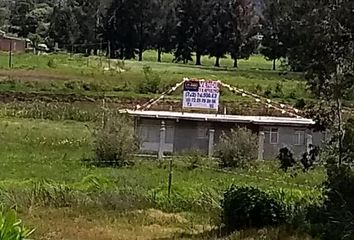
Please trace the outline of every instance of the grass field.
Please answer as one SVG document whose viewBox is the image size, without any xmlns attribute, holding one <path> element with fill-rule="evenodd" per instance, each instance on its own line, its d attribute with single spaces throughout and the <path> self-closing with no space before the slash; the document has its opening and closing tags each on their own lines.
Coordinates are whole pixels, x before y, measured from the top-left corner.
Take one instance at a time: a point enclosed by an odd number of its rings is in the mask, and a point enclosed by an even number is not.
<svg viewBox="0 0 354 240">
<path fill-rule="evenodd" d="M 135 166 L 118 169 L 89 167 L 82 160 L 92 156 L 92 123 L 69 121 L 51 121 L 8 118 L 0 118 L 0 141 L 2 145 L 0 170 L 1 202 L 17 205 L 21 216 L 27 225 L 38 227 L 35 237 L 41 239 L 159 239 L 177 237 L 181 234 L 194 234 L 213 229 L 217 224 L 219 213 L 219 204 L 223 191 L 232 184 L 240 186 L 254 186 L 278 194 L 285 201 L 295 202 L 304 199 L 308 201 L 319 201 L 321 193 L 318 187 L 324 179 L 324 174 L 321 169 L 306 173 L 299 173 L 295 178 L 278 170 L 275 163 L 258 163 L 247 169 L 241 169 L 230 172 L 222 172 L 215 170 L 208 162 L 197 168 L 190 171 L 188 161 L 179 158 L 174 160 L 172 194 L 170 199 L 167 198 L 168 162 L 160 163 L 151 160 L 135 159 Z"/>
<path fill-rule="evenodd" d="M 16 91 L 29 92 L 72 93 L 84 95 L 97 95 L 101 96 L 104 92 L 106 96 L 128 97 L 137 93 L 137 84 L 144 80 L 143 66 L 149 66 L 161 79 L 161 90 L 181 81 L 184 77 L 206 79 L 220 80 L 245 89 L 262 94 L 267 91 L 274 92 L 269 94 L 270 98 L 290 99 L 311 97 L 307 94 L 301 74 L 295 73 L 288 73 L 284 75 L 277 71 L 270 71 L 272 63 L 267 61 L 261 56 L 254 56 L 247 60 L 241 60 L 237 70 L 231 67 L 231 59 L 225 58 L 221 68 L 212 67 L 212 59 L 205 57 L 203 61 L 205 65 L 200 66 L 171 63 L 173 57 L 169 54 L 165 55 L 164 62 L 158 64 L 154 59 L 154 52 L 148 50 L 145 54 L 145 61 L 141 62 L 133 61 L 110 61 L 111 68 L 123 70 L 124 71 L 108 70 L 108 60 L 104 58 L 85 58 L 77 56 L 62 55 L 35 56 L 30 54 L 14 55 L 13 70 L 8 69 L 8 56 L 4 54 L 0 55 L 0 75 L 2 79 L 0 83 L 0 92 L 11 92 Z M 274 93 L 277 86 L 282 92 Z"/>
<path fill-rule="evenodd" d="M 8 68 L 8 56 L 0 53 L 0 173 L 0 200 L 3 204 L 15 207 L 27 226 L 37 228 L 33 239 L 214 239 L 220 223 L 220 202 L 224 191 L 231 185 L 258 187 L 291 206 L 297 202 L 316 203 L 321 201 L 321 185 L 325 178 L 324 169 L 318 168 L 306 174 L 300 171 L 293 174 L 285 173 L 279 170 L 276 162 L 254 162 L 248 168 L 222 172 L 214 161 L 202 160 L 197 168 L 190 169 L 190 157 L 173 157 L 172 193 L 168 198 L 169 161 L 159 162 L 146 158 L 132 156 L 133 166 L 121 168 L 96 168 L 83 161 L 93 157 L 93 136 L 94 122 L 101 118 L 102 107 L 112 108 L 133 107 L 159 94 L 143 94 L 139 92 L 139 84 L 146 79 L 143 69 L 148 65 L 151 69 L 150 75 L 161 78 L 159 86 L 161 91 L 187 77 L 219 80 L 279 101 L 294 103 L 300 98 L 311 99 L 311 95 L 307 92 L 302 75 L 298 73 L 286 73 L 271 70 L 272 64 L 260 56 L 253 56 L 248 60 L 239 61 L 239 69 L 233 69 L 231 59 L 222 59 L 220 68 L 213 67 L 213 59 L 203 58 L 203 66 L 172 63 L 172 55 L 164 54 L 162 64 L 155 61 L 156 53 L 148 50 L 144 55 L 144 62 L 108 60 L 104 58 L 73 56 L 63 54 L 42 56 L 14 54 L 12 70 Z M 240 231 L 226 239 L 311 239 L 300 232 L 282 227 Z M 241 97 L 224 90 L 222 94 L 222 107 L 226 106 L 231 114 L 271 114 L 252 99 Z M 181 92 L 178 91 L 161 102 L 161 108 L 171 106 L 178 109 Z"/>
</svg>

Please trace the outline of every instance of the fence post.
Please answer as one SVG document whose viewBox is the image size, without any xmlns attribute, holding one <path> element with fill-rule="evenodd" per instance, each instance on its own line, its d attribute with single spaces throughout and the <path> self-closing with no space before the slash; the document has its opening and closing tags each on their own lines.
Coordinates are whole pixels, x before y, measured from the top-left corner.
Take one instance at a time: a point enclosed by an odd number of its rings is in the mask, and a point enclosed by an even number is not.
<svg viewBox="0 0 354 240">
<path fill-rule="evenodd" d="M 10 43 L 9 54 L 9 68 L 12 68 L 12 57 L 13 43 L 11 39 L 10 41 L 9 45 Z"/>
<path fill-rule="evenodd" d="M 213 159 L 212 158 L 214 154 L 214 145 L 215 131 L 214 129 L 210 129 L 209 131 L 209 135 L 208 150 L 208 155 L 209 159 Z"/>
<path fill-rule="evenodd" d="M 159 149 L 158 152 L 158 160 L 162 160 L 163 158 L 164 152 L 164 148 L 166 135 L 166 131 L 165 122 L 163 121 L 161 122 L 160 133 Z"/>
<path fill-rule="evenodd" d="M 310 149 L 310 145 L 313 145 L 313 136 L 311 134 L 307 134 L 306 139 L 307 153 L 310 153 L 311 147 Z"/>
<path fill-rule="evenodd" d="M 262 131 L 260 131 L 259 134 L 258 152 L 258 160 L 260 161 L 264 160 L 264 147 L 265 133 Z"/>
<path fill-rule="evenodd" d="M 173 168 L 173 159 L 171 158 L 169 162 L 169 171 L 168 186 L 168 198 L 170 202 L 170 198 L 172 189 L 172 184 Z"/>
</svg>

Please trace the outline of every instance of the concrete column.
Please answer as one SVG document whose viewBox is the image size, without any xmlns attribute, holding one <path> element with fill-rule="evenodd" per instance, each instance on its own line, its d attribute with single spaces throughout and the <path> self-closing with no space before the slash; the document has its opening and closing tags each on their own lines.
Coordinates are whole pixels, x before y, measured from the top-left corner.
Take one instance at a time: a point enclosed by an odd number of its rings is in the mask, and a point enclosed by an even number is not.
<svg viewBox="0 0 354 240">
<path fill-rule="evenodd" d="M 307 153 L 309 153 L 311 149 L 310 150 L 310 145 L 313 145 L 313 136 L 311 134 L 307 134 L 306 137 L 306 141 Z"/>
<path fill-rule="evenodd" d="M 163 120 L 161 123 L 160 134 L 160 138 L 158 154 L 158 160 L 162 160 L 163 158 L 164 153 L 164 149 L 166 134 L 166 130 L 165 123 Z"/>
<path fill-rule="evenodd" d="M 262 130 L 260 133 L 259 131 L 259 136 L 258 151 L 258 160 L 260 161 L 264 160 L 264 148 L 265 134 Z"/>
<path fill-rule="evenodd" d="M 210 129 L 209 131 L 209 135 L 208 150 L 208 157 L 211 159 L 213 157 L 214 153 L 214 145 L 215 131 L 214 129 Z"/>
</svg>

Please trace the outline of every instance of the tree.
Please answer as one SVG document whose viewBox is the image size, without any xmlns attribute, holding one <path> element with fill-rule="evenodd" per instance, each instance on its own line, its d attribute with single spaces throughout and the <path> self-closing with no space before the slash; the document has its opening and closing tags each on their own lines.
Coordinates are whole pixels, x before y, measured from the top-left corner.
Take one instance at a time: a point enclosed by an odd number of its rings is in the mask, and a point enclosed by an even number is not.
<svg viewBox="0 0 354 240">
<path fill-rule="evenodd" d="M 154 14 L 152 18 L 151 31 L 151 46 L 157 50 L 157 61 L 161 63 L 161 56 L 163 52 L 170 52 L 174 49 L 176 25 L 176 16 L 175 11 L 176 7 L 174 1 L 157 0 L 153 2 L 153 9 L 155 9 Z"/>
<path fill-rule="evenodd" d="M 263 36 L 261 44 L 261 53 L 269 60 L 273 60 L 273 70 L 276 70 L 276 60 L 281 58 L 285 58 L 287 53 L 286 48 L 286 43 L 283 42 L 281 38 L 283 29 L 281 29 L 280 24 L 282 12 L 281 2 L 278 0 L 271 0 L 267 1 L 265 10 L 263 14 L 263 17 L 261 21 L 262 28 L 261 32 Z"/>
<path fill-rule="evenodd" d="M 229 49 L 232 32 L 232 27 L 230 15 L 230 10 L 228 0 L 221 0 L 219 1 L 213 1 L 211 5 L 212 11 L 210 15 L 210 22 L 211 30 L 210 41 L 208 51 L 211 57 L 215 57 L 216 59 L 215 66 L 218 67 L 220 66 L 220 58 L 223 58 Z"/>
<path fill-rule="evenodd" d="M 324 3 L 318 0 L 313 6 L 312 10 L 305 16 L 306 22 L 302 25 L 308 33 L 313 32 L 308 43 L 304 43 L 301 48 L 310 47 L 311 51 L 306 51 L 307 56 L 300 55 L 298 59 L 302 60 L 305 59 L 306 73 L 311 91 L 330 105 L 336 106 L 335 121 L 336 129 L 335 131 L 338 143 L 338 164 L 341 165 L 342 161 L 344 130 L 343 126 L 342 105 L 342 99 L 349 95 L 351 90 L 354 85 L 354 40 L 353 36 L 354 24 L 350 21 L 354 20 L 350 10 L 354 8 L 354 3 L 349 1 L 343 1 L 337 4 L 336 1 Z M 309 7 L 306 3 L 304 7 Z"/>
<path fill-rule="evenodd" d="M 143 53 L 149 43 L 149 39 L 151 38 L 151 33 L 155 30 L 151 28 L 152 21 L 151 20 L 153 15 L 152 10 L 152 0 L 143 1 L 139 0 L 132 0 L 133 4 L 132 10 L 134 11 L 133 13 L 135 17 L 136 26 L 138 43 L 138 60 L 141 61 L 143 60 Z"/>
<path fill-rule="evenodd" d="M 176 43 L 176 49 L 174 54 L 175 56 L 175 61 L 178 62 L 182 61 L 183 63 L 187 63 L 188 61 L 192 61 L 193 43 L 193 38 L 194 30 L 193 26 L 194 22 L 193 17 L 193 0 L 178 0 L 176 11 L 176 17 L 177 21 L 176 30 L 176 35 L 175 39 Z"/>
<path fill-rule="evenodd" d="M 250 0 L 230 0 L 230 23 L 232 27 L 231 32 L 231 36 L 229 50 L 231 56 L 234 60 L 234 67 L 237 68 L 238 66 L 238 59 L 248 58 L 254 51 L 258 45 L 258 41 L 255 37 L 258 32 L 258 18 L 256 15 L 253 2 Z"/>
<path fill-rule="evenodd" d="M 132 2 L 128 2 L 123 0 L 117 0 L 112 2 L 107 11 L 104 22 L 104 36 L 105 40 L 109 42 L 108 47 L 109 48 L 107 52 L 109 52 L 111 58 L 128 59 L 134 58 L 136 53 L 136 42 L 138 42 L 136 31 L 135 19 L 132 14 L 133 9 L 129 8 L 132 6 Z"/>
<path fill-rule="evenodd" d="M 196 65 L 201 65 L 201 57 L 208 53 L 208 47 L 210 34 L 209 15 L 211 11 L 210 6 L 211 1 L 205 0 L 194 0 L 193 3 L 192 20 L 193 18 L 193 48 L 195 52 L 196 56 Z"/>
<path fill-rule="evenodd" d="M 74 43 L 75 43 L 79 36 L 79 32 L 78 31 L 79 27 L 76 19 L 70 6 L 66 6 L 62 7 L 58 6 L 54 6 L 53 13 L 50 22 L 49 31 L 49 35 L 53 40 L 59 44 L 59 47 L 70 49 L 73 48 Z"/>
<path fill-rule="evenodd" d="M 34 31 L 33 27 L 34 23 L 32 18 L 28 18 L 27 14 L 29 14 L 34 8 L 34 4 L 33 0 L 17 0 L 11 7 L 10 26 L 11 24 L 10 31 L 17 34 L 22 37 L 26 37 L 29 33 Z"/>
</svg>

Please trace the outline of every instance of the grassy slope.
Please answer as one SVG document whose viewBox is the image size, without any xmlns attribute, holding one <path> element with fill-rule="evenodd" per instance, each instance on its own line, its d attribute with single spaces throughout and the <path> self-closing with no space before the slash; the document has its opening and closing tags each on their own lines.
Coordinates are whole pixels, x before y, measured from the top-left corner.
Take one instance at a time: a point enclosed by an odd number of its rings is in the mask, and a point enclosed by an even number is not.
<svg viewBox="0 0 354 240">
<path fill-rule="evenodd" d="M 308 174 L 301 173 L 294 178 L 277 170 L 274 164 L 259 164 L 249 169 L 237 170 L 232 174 L 199 168 L 190 171 L 186 162 L 176 160 L 174 165 L 172 202 L 174 210 L 179 209 L 179 213 L 169 214 L 157 210 L 129 211 L 113 211 L 109 209 L 79 207 L 59 208 L 37 207 L 29 207 L 30 210 L 22 209 L 21 214 L 27 224 L 38 227 L 36 237 L 40 239 L 142 239 L 170 238 L 181 232 L 190 233 L 210 228 L 211 213 L 206 210 L 195 210 L 190 212 L 192 206 L 202 199 L 203 192 L 214 191 L 219 194 L 231 184 L 257 186 L 269 191 L 283 189 L 295 197 L 302 195 L 318 195 L 319 191 L 314 187 L 324 180 L 322 170 L 317 170 Z M 60 122 L 36 120 L 23 120 L 11 118 L 0 118 L 0 141 L 2 145 L 0 171 L 0 185 L 4 188 L 10 185 L 26 184 L 29 180 L 49 179 L 59 184 L 65 183 L 71 186 L 81 186 L 83 180 L 88 176 L 98 176 L 107 179 L 113 184 L 115 191 L 122 190 L 127 190 L 144 195 L 154 193 L 161 203 L 162 210 L 166 200 L 168 171 L 167 163 L 159 164 L 154 162 L 140 161 L 133 167 L 118 169 L 105 168 L 101 169 L 86 167 L 81 162 L 82 158 L 90 156 L 92 139 L 90 131 L 91 127 L 81 123 L 70 121 Z M 258 236 L 253 232 L 250 236 Z"/>
<path fill-rule="evenodd" d="M 191 77 L 219 80 L 253 91 L 258 89 L 259 93 L 264 93 L 266 89 L 270 89 L 274 91 L 276 85 L 282 85 L 284 94 L 283 98 L 289 97 L 290 93 L 294 93 L 296 97 L 308 97 L 304 88 L 304 84 L 300 75 L 295 73 L 289 73 L 286 75 L 281 75 L 277 72 L 271 71 L 272 63 L 267 61 L 261 56 L 254 56 L 247 60 L 240 60 L 239 67 L 237 70 L 233 69 L 231 58 L 223 59 L 221 68 L 217 68 L 213 67 L 213 60 L 205 56 L 203 60 L 203 66 L 196 66 L 192 64 L 180 64 L 172 63 L 172 56 L 169 54 L 164 55 L 164 62 L 158 63 L 154 61 L 155 55 L 154 51 L 147 51 L 143 62 L 131 61 L 127 61 L 119 64 L 113 60 L 110 62 L 112 67 L 123 66 L 126 71 L 122 73 L 118 73 L 115 71 L 104 71 L 103 69 L 108 67 L 108 61 L 103 58 L 102 62 L 97 58 L 70 57 L 69 55 L 59 55 L 35 56 L 27 54 L 14 56 L 14 70 L 8 71 L 7 55 L 0 55 L 0 65 L 3 69 L 0 73 L 3 79 L 0 85 L 0 91 L 15 91 L 71 93 L 90 95 L 94 94 L 102 95 L 102 90 L 108 95 L 124 97 L 133 94 L 136 90 L 137 83 L 144 79 L 143 66 L 150 66 L 154 72 L 158 74 L 163 81 L 162 86 L 169 85 L 180 81 L 185 77 Z M 82 87 L 83 83 L 88 83 L 93 86 L 91 90 L 85 91 Z M 50 68 L 47 63 L 53 58 L 55 63 L 55 68 Z M 68 86 L 68 81 L 75 87 Z"/>
</svg>

